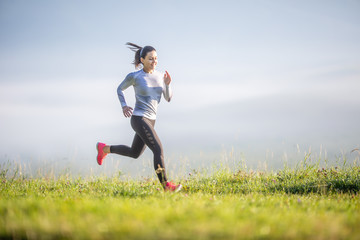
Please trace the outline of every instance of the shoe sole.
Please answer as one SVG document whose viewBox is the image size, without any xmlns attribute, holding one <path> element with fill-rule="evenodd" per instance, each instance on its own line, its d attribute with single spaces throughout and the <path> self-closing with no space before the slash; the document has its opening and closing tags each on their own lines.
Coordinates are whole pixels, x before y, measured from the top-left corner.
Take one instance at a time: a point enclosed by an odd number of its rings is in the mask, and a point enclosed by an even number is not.
<svg viewBox="0 0 360 240">
<path fill-rule="evenodd" d="M 182 189 L 182 185 L 180 183 L 179 185 L 175 190 L 174 192 L 176 193 L 180 191 Z"/>
<path fill-rule="evenodd" d="M 99 151 L 99 147 L 98 149 L 99 142 L 97 142 L 96 147 L 97 151 L 96 162 L 99 164 L 97 165 L 102 165 L 100 164 L 99 163 L 98 159 Z"/>
</svg>

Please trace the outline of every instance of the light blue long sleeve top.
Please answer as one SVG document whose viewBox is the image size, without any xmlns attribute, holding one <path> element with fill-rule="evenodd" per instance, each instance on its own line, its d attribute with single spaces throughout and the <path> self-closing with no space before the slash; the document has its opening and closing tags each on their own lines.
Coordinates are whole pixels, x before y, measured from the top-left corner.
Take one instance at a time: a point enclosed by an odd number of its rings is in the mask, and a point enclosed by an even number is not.
<svg viewBox="0 0 360 240">
<path fill-rule="evenodd" d="M 170 85 L 166 85 L 164 81 L 164 74 L 155 70 L 153 73 L 147 73 L 142 70 L 134 72 L 128 74 L 121 84 L 117 87 L 117 93 L 122 107 L 127 106 L 123 91 L 127 89 L 128 87 L 133 86 L 135 91 L 135 96 L 136 100 L 135 107 L 133 111 L 133 115 L 138 116 L 142 116 L 153 120 L 156 119 L 156 115 L 159 102 L 160 104 L 161 94 L 169 103 L 172 97 L 172 91 Z"/>
</svg>

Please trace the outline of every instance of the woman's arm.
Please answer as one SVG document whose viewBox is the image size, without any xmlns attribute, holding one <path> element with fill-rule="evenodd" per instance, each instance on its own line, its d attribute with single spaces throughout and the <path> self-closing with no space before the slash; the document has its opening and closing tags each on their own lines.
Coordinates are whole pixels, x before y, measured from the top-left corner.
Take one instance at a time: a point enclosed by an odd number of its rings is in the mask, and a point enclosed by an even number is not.
<svg viewBox="0 0 360 240">
<path fill-rule="evenodd" d="M 121 84 L 118 86 L 117 91 L 118 97 L 122 107 L 124 116 L 127 117 L 131 117 L 133 109 L 127 105 L 123 91 L 129 87 L 130 86 L 134 84 L 134 79 L 132 75 L 134 75 L 131 73 L 129 74 L 128 74 Z"/>
<path fill-rule="evenodd" d="M 172 97 L 172 90 L 170 86 L 170 84 L 172 80 L 170 74 L 166 71 L 165 70 L 164 78 L 165 88 L 164 86 L 163 93 L 164 97 L 166 100 L 166 101 L 170 102 L 170 101 Z"/>
<path fill-rule="evenodd" d="M 125 106 L 121 109 L 123 109 L 123 113 L 125 117 L 131 117 L 132 115 L 133 108 L 132 110 L 132 108 L 128 106 Z"/>
</svg>

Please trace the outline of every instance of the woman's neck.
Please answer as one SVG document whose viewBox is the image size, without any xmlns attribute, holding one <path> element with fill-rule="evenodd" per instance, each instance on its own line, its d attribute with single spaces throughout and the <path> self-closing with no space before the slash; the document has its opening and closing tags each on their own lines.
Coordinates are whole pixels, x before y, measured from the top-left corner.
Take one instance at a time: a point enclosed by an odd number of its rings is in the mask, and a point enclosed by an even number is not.
<svg viewBox="0 0 360 240">
<path fill-rule="evenodd" d="M 143 68 L 143 70 L 144 72 L 152 74 L 154 71 L 154 69 L 149 69 Z"/>
</svg>

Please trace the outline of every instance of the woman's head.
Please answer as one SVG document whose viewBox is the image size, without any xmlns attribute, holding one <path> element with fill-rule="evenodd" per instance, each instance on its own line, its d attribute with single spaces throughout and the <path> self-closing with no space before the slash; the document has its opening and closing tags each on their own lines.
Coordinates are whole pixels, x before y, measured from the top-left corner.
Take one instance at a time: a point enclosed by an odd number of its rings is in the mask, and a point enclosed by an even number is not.
<svg viewBox="0 0 360 240">
<path fill-rule="evenodd" d="M 125 44 L 128 45 L 131 50 L 135 52 L 135 58 L 133 64 L 137 67 L 141 64 L 143 64 L 144 68 L 146 68 L 150 67 L 154 69 L 156 67 L 157 63 L 157 58 L 156 49 L 151 46 L 147 46 L 143 47 L 143 48 L 135 44 L 129 42 Z"/>
</svg>

